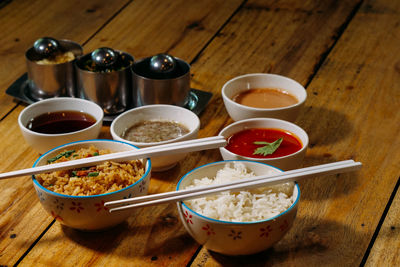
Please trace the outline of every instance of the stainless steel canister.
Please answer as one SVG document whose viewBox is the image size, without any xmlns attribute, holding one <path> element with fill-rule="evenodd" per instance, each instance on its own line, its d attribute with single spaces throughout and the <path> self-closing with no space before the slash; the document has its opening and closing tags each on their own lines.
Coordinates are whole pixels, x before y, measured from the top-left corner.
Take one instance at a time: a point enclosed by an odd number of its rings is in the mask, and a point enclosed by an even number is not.
<svg viewBox="0 0 400 267">
<path fill-rule="evenodd" d="M 161 77 L 156 74 L 151 72 L 150 67 L 150 56 L 134 63 L 133 68 L 132 66 L 133 74 L 134 100 L 138 106 L 142 105 L 157 104 L 169 104 L 181 106 L 184 106 L 187 102 L 190 90 L 190 65 L 184 61 L 178 58 L 174 58 L 176 61 L 176 69 L 172 77 L 165 78 Z"/>
<path fill-rule="evenodd" d="M 90 53 L 83 56 L 76 62 L 79 97 L 93 101 L 103 108 L 105 114 L 112 115 L 120 113 L 129 108 L 131 104 L 132 94 L 132 72 L 131 67 L 135 59 L 129 54 L 119 51 L 114 51 L 118 54 L 119 68 L 111 71 L 98 71 L 88 70 L 88 65 L 92 64 Z"/>
<path fill-rule="evenodd" d="M 58 40 L 59 44 L 62 48 L 63 52 L 72 52 L 76 56 L 74 60 L 62 63 L 50 64 L 40 64 L 40 58 L 36 53 L 33 47 L 28 49 L 25 54 L 28 76 L 29 92 L 31 97 L 37 100 L 60 96 L 76 97 L 76 75 L 74 63 L 77 57 L 81 56 L 83 49 L 79 44 L 68 40 Z"/>
</svg>

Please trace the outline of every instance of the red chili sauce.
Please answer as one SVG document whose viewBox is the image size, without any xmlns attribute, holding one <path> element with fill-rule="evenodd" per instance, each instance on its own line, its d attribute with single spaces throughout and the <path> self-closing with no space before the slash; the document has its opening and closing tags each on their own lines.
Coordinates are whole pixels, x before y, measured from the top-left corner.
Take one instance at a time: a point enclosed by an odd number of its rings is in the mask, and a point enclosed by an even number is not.
<svg viewBox="0 0 400 267">
<path fill-rule="evenodd" d="M 246 129 L 236 133 L 229 137 L 227 146 L 225 148 L 233 153 L 243 156 L 255 158 L 273 158 L 285 156 L 289 155 L 298 151 L 302 148 L 302 144 L 297 136 L 290 132 L 278 129 L 258 128 L 252 128 L 250 129 Z M 271 143 L 282 137 L 284 139 L 276 151 L 269 155 L 253 154 L 258 147 L 262 147 L 262 145 L 257 145 L 253 142 L 262 141 Z"/>
</svg>

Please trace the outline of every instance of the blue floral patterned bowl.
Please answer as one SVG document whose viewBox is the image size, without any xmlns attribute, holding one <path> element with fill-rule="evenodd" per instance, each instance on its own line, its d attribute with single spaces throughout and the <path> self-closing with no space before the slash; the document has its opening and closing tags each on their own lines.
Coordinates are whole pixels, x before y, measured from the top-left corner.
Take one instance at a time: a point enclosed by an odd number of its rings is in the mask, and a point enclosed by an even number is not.
<svg viewBox="0 0 400 267">
<path fill-rule="evenodd" d="M 115 192 L 89 196 L 71 196 L 54 192 L 44 187 L 36 180 L 35 176 L 32 176 L 33 184 L 39 198 L 40 202 L 46 211 L 59 222 L 64 225 L 77 229 L 87 231 L 95 231 L 110 228 L 124 221 L 128 216 L 132 215 L 132 210 L 110 213 L 107 207 L 103 207 L 105 202 L 138 196 L 147 194 L 149 184 L 151 175 L 151 163 L 150 159 L 143 159 L 145 170 L 144 175 L 135 183 Z M 35 162 L 33 166 L 39 166 L 47 164 L 47 160 L 52 158 L 60 153 L 61 151 L 75 149 L 75 150 L 92 145 L 99 149 L 108 149 L 115 152 L 125 151 L 139 148 L 130 144 L 113 140 L 86 140 L 66 144 L 55 148 L 45 153 Z"/>
<path fill-rule="evenodd" d="M 297 208 L 300 196 L 300 190 L 298 185 L 294 184 L 292 197 L 293 203 L 285 210 L 279 214 L 267 219 L 250 222 L 236 222 L 219 220 L 207 217 L 195 211 L 184 202 L 177 203 L 179 215 L 184 226 L 190 235 L 199 243 L 203 245 L 208 249 L 226 255 L 247 255 L 257 253 L 267 249 L 280 240 L 290 229 L 295 219 L 297 212 Z M 201 179 L 205 177 L 211 178 L 215 177 L 217 171 L 221 169 L 228 163 L 232 164 L 236 162 L 241 162 L 256 175 L 260 175 L 268 173 L 281 172 L 280 170 L 267 164 L 253 161 L 236 160 L 234 161 L 223 161 L 211 163 L 197 168 L 188 173 L 182 177 L 177 186 L 177 190 L 185 188 L 195 179 Z M 229 207 L 230 211 L 234 208 Z"/>
</svg>

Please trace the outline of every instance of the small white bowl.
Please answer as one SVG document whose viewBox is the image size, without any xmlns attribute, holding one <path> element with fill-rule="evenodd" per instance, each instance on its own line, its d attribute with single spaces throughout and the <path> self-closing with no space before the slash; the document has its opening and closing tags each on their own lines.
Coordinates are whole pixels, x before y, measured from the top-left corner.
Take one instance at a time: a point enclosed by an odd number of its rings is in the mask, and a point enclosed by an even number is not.
<svg viewBox="0 0 400 267">
<path fill-rule="evenodd" d="M 283 170 L 289 170 L 299 168 L 301 167 L 308 146 L 309 140 L 307 133 L 300 127 L 290 122 L 278 119 L 264 118 L 256 118 L 252 119 L 242 120 L 231 124 L 224 128 L 219 134 L 220 135 L 227 139 L 234 134 L 243 130 L 253 128 L 261 128 L 278 129 L 290 132 L 298 137 L 302 144 L 302 148 L 298 151 L 292 154 L 286 156 L 273 158 L 257 158 L 241 156 L 230 151 L 223 147 L 219 148 L 221 155 L 224 160 L 252 160 L 272 165 Z"/>
<path fill-rule="evenodd" d="M 60 223 L 69 227 L 86 231 L 94 231 L 106 229 L 114 226 L 122 222 L 132 214 L 132 210 L 128 211 L 121 211 L 110 213 L 107 208 L 103 206 L 104 202 L 123 199 L 147 194 L 151 175 L 151 161 L 148 159 L 143 159 L 145 170 L 145 174 L 135 183 L 115 192 L 89 196 L 72 196 L 64 194 L 56 193 L 44 187 L 36 180 L 35 176 L 32 176 L 33 184 L 41 204 L 46 211 Z M 92 145 L 99 149 L 108 149 L 115 152 L 127 151 L 137 149 L 133 145 L 118 141 L 112 140 L 84 140 L 63 145 L 55 148 L 45 153 L 34 163 L 33 167 L 38 166 L 46 165 L 48 159 L 52 158 L 65 150 L 78 149 Z"/>
<path fill-rule="evenodd" d="M 307 95 L 305 88 L 297 82 L 289 78 L 274 74 L 257 73 L 253 74 L 249 74 L 236 77 L 226 82 L 222 88 L 222 96 L 227 112 L 234 121 L 237 121 L 245 119 L 262 117 L 269 118 L 276 118 L 294 122 L 297 117 L 302 106 L 304 105 Z M 255 88 L 271 88 L 284 90 L 293 95 L 297 98 L 298 103 L 290 106 L 278 108 L 256 108 L 243 105 L 231 100 L 234 96 L 243 91 Z"/>
<path fill-rule="evenodd" d="M 102 108 L 96 104 L 90 101 L 78 98 L 64 97 L 58 97 L 39 101 L 26 107 L 19 115 L 18 122 L 21 132 L 27 143 L 41 154 L 57 146 L 67 143 L 81 140 L 94 139 L 99 136 L 101 130 L 104 114 Z M 58 111 L 73 111 L 84 112 L 94 117 L 96 121 L 93 125 L 81 130 L 68 133 L 58 134 L 46 134 L 35 132 L 27 128 L 27 125 L 30 120 L 42 114 L 49 112 L 55 112 Z"/>
<path fill-rule="evenodd" d="M 226 255 L 247 255 L 257 253 L 266 250 L 281 239 L 291 228 L 297 213 L 297 208 L 300 197 L 300 187 L 295 183 L 293 194 L 294 202 L 287 210 L 274 217 L 264 220 L 252 222 L 235 222 L 218 220 L 204 216 L 188 207 L 184 202 L 178 202 L 177 206 L 181 221 L 188 232 L 198 243 L 203 245 L 208 249 Z M 217 171 L 223 168 L 227 162 L 236 162 L 234 161 L 221 161 L 204 165 L 191 171 L 181 178 L 177 186 L 177 190 L 184 188 L 191 183 L 192 179 L 200 179 L 204 177 L 214 178 Z M 252 161 L 240 161 L 248 168 L 257 175 L 261 175 L 267 172 L 281 172 L 280 170 L 266 164 Z"/>
<path fill-rule="evenodd" d="M 173 105 L 154 104 L 156 105 L 147 105 L 129 110 L 121 114 L 116 118 L 113 121 L 110 127 L 110 131 L 113 139 L 123 141 L 134 145 L 140 148 L 151 147 L 149 146 L 159 145 L 181 141 L 189 140 L 197 138 L 200 125 L 200 121 L 197 115 L 191 111 L 185 108 Z M 177 138 L 165 141 L 148 143 L 138 142 L 133 142 L 122 138 L 124 131 L 134 125 L 140 122 L 151 120 L 164 120 L 177 122 L 185 126 L 189 129 L 189 133 Z M 181 154 L 177 154 L 152 158 L 152 171 L 162 171 L 167 170 L 173 167 L 186 156 L 186 152 Z"/>
</svg>

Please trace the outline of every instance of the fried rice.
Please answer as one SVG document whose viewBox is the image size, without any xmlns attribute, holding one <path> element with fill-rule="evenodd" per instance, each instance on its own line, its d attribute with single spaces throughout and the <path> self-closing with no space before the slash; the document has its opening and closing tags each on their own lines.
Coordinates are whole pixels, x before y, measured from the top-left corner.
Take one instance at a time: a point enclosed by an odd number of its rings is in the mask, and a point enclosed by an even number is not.
<svg viewBox="0 0 400 267">
<path fill-rule="evenodd" d="M 138 181 L 144 175 L 145 169 L 141 160 L 133 160 L 125 162 L 119 162 L 108 161 L 96 166 L 76 169 L 56 171 L 55 172 L 39 174 L 35 176 L 39 183 L 46 188 L 57 193 L 75 196 L 86 196 L 95 195 L 113 192 L 124 188 Z M 111 153 L 111 150 L 101 150 L 91 145 L 89 148 L 81 148 L 78 150 L 65 150 L 53 158 L 48 160 L 49 164 L 84 158 Z"/>
</svg>

